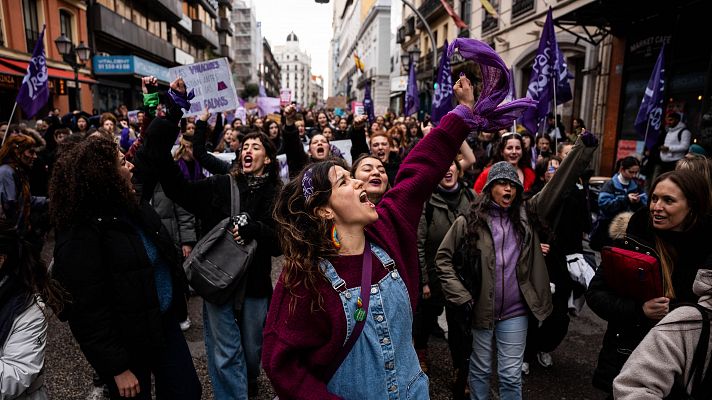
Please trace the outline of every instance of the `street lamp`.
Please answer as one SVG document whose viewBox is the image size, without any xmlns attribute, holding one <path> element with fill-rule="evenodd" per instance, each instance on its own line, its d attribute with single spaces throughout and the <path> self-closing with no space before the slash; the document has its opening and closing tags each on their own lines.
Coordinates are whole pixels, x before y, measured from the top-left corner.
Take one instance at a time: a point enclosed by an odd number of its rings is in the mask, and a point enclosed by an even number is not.
<svg viewBox="0 0 712 400">
<path fill-rule="evenodd" d="M 79 70 L 90 57 L 91 55 L 91 49 L 87 46 L 81 40 L 79 45 L 75 46 L 69 38 L 63 33 L 55 40 L 55 44 L 64 61 L 72 67 L 74 71 L 74 78 L 76 93 L 76 108 L 80 111 L 82 110 L 81 101 L 81 90 L 78 77 Z M 76 61 L 78 57 L 79 62 Z"/>
</svg>

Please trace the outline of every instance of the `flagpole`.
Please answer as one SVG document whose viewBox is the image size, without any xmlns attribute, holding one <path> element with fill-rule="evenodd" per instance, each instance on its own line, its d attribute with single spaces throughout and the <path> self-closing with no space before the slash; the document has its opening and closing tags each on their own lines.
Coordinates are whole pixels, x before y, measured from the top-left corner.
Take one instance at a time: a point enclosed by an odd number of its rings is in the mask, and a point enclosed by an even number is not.
<svg viewBox="0 0 712 400">
<path fill-rule="evenodd" d="M 555 76 L 555 79 L 552 79 L 553 93 L 553 109 L 554 121 L 556 129 L 558 129 L 557 107 L 556 96 L 556 87 L 557 83 L 556 80 L 557 76 Z M 558 138 L 559 137 L 555 136 L 555 141 L 554 152 L 555 152 L 558 146 Z M 560 135 L 563 135 L 563 132 L 559 132 Z M 554 71 L 554 75 L 558 72 Z"/>
<path fill-rule="evenodd" d="M 8 126 L 11 124 L 16 110 L 17 104 L 17 102 L 15 102 L 9 119 L 8 122 Z M 2 144 L 4 144 L 6 139 L 8 135 L 8 130 L 6 130 L 5 134 L 3 137 Z"/>
<path fill-rule="evenodd" d="M 645 133 L 644 140 L 644 150 L 648 149 L 647 148 L 647 139 L 649 130 L 650 122 L 650 117 L 648 116 Z"/>
</svg>

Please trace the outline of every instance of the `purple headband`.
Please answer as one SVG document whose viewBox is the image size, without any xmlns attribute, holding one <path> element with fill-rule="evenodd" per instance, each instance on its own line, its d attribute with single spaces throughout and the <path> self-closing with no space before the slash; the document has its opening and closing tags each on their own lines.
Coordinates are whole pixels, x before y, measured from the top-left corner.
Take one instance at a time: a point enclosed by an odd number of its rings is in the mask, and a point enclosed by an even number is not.
<svg viewBox="0 0 712 400">
<path fill-rule="evenodd" d="M 302 179 L 302 185 L 303 193 L 305 200 L 309 200 L 310 197 L 314 195 L 313 183 L 312 178 L 313 180 L 313 173 L 312 168 L 308 168 L 305 172 Z"/>
<path fill-rule="evenodd" d="M 535 106 L 537 101 L 527 98 L 518 99 L 501 105 L 510 90 L 510 76 L 505 63 L 489 45 L 475 39 L 457 38 L 448 47 L 448 58 L 457 50 L 463 58 L 478 63 L 481 69 L 483 83 L 481 93 L 473 109 L 461 105 L 456 108 L 456 113 L 473 129 L 488 131 L 496 131 L 503 128 L 511 127 L 512 121 L 517 118 L 526 110 Z"/>
</svg>

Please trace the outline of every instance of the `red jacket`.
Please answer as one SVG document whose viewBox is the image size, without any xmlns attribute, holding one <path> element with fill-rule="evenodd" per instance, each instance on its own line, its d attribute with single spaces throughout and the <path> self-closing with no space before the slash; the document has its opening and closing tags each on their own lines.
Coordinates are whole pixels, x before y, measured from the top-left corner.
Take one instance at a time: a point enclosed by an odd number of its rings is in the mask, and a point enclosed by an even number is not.
<svg viewBox="0 0 712 400">
<path fill-rule="evenodd" d="M 475 182 L 473 189 L 477 194 L 481 193 L 484 187 L 487 180 L 487 176 L 490 170 L 491 166 L 484 169 L 480 174 Z M 533 170 L 527 166 L 522 169 L 524 176 L 524 182 L 523 184 L 524 192 L 528 192 L 535 179 L 535 174 Z"/>
</svg>

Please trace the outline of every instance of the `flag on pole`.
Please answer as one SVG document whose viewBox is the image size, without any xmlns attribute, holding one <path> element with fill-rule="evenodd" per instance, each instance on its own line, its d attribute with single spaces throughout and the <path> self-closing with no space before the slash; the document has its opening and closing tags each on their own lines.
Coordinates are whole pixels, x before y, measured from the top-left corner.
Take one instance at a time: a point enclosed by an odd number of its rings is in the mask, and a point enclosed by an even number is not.
<svg viewBox="0 0 712 400">
<path fill-rule="evenodd" d="M 499 16 L 493 5 L 487 0 L 480 0 L 483 7 L 491 16 L 495 18 L 499 18 Z M 442 3 L 445 0 L 441 0 Z"/>
<path fill-rule="evenodd" d="M 644 95 L 634 125 L 640 136 L 644 138 L 646 148 L 651 148 L 657 141 L 661 126 L 663 117 L 664 87 L 664 77 L 665 73 L 664 64 L 664 43 L 660 50 L 656 63 L 649 81 L 646 87 Z"/>
<path fill-rule="evenodd" d="M 259 86 L 258 97 L 267 97 L 265 88 L 262 82 L 260 82 Z"/>
<path fill-rule="evenodd" d="M 32 56 L 27 68 L 27 73 L 24 78 L 16 99 L 17 104 L 22 108 L 27 118 L 31 118 L 35 116 L 40 109 L 45 106 L 49 98 L 48 75 L 43 39 L 45 31 L 44 26 L 35 45 Z"/>
<path fill-rule="evenodd" d="M 431 116 L 433 123 L 437 125 L 443 116 L 453 109 L 453 87 L 451 69 L 450 63 L 447 54 L 448 43 L 446 39 L 445 41 L 438 68 L 438 72 L 436 84 L 432 101 L 432 109 Z"/>
<path fill-rule="evenodd" d="M 363 73 L 365 68 L 365 66 L 363 62 L 360 58 L 356 52 L 354 52 L 353 57 L 355 65 L 358 70 Z"/>
<path fill-rule="evenodd" d="M 416 78 L 415 60 L 411 56 L 410 62 L 408 83 L 405 100 L 405 112 L 406 116 L 409 116 L 418 113 L 419 109 L 419 95 Z"/>
<path fill-rule="evenodd" d="M 514 77 L 512 68 L 510 67 L 508 71 L 509 76 L 510 80 L 509 91 L 503 102 L 506 103 L 510 102 L 516 99 L 515 85 L 514 81 Z"/>
<path fill-rule="evenodd" d="M 530 132 L 535 134 L 542 119 L 546 116 L 550 109 L 554 94 L 554 84 L 556 88 L 556 99 L 557 105 L 572 99 L 571 90 L 568 80 L 571 76 L 568 71 L 564 56 L 558 46 L 555 35 L 551 8 L 549 8 L 541 36 L 538 50 L 533 62 L 531 76 L 527 90 L 527 97 L 538 101 L 536 108 L 530 108 L 521 116 L 520 121 Z"/>
<path fill-rule="evenodd" d="M 463 21 L 460 17 L 452 8 L 449 3 L 448 4 L 446 0 L 440 0 L 441 3 L 445 9 L 447 13 L 453 20 L 456 26 L 461 29 L 469 29 L 468 25 Z"/>
<path fill-rule="evenodd" d="M 368 118 L 369 125 L 375 121 L 374 106 L 371 97 L 371 80 L 367 78 L 365 85 L 365 89 L 364 87 L 365 93 L 363 103 L 364 111 Z"/>
</svg>

